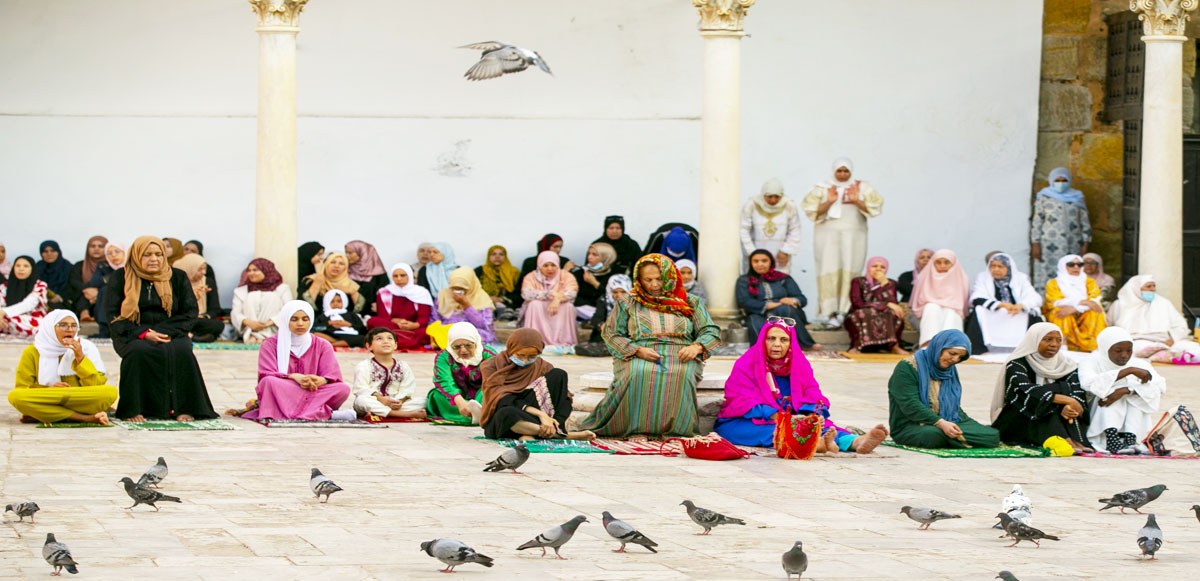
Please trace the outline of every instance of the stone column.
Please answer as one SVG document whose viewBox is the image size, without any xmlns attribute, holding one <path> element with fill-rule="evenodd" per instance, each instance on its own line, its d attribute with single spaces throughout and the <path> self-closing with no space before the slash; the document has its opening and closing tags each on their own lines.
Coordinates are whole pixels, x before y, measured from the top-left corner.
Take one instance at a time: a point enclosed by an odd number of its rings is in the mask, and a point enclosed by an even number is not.
<svg viewBox="0 0 1200 581">
<path fill-rule="evenodd" d="M 296 150 L 295 49 L 299 15 L 308 0 L 248 0 L 259 19 L 256 31 L 259 36 L 255 228 L 255 256 L 270 259 L 292 289 L 297 289 Z"/>
<path fill-rule="evenodd" d="M 1183 284 L 1182 257 L 1182 72 L 1184 29 L 1191 12 L 1197 9 L 1200 0 L 1130 0 L 1130 10 L 1137 12 L 1143 23 L 1145 48 L 1142 132 L 1138 271 L 1155 275 L 1160 293 L 1178 306 L 1182 305 Z"/>
<path fill-rule="evenodd" d="M 701 177 L 699 232 L 702 266 L 699 270 L 708 295 L 708 311 L 718 323 L 724 325 L 737 319 L 738 313 L 734 292 L 741 256 L 739 229 L 740 187 L 740 54 L 744 15 L 756 0 L 691 0 L 700 13 L 699 29 L 704 41 Z"/>
</svg>

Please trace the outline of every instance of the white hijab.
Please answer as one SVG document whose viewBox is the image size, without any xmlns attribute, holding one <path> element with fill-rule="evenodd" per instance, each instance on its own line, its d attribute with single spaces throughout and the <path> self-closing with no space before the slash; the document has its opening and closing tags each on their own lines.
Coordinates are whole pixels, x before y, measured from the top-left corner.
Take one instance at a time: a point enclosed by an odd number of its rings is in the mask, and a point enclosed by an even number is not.
<svg viewBox="0 0 1200 581">
<path fill-rule="evenodd" d="M 59 341 L 56 334 L 55 327 L 61 320 L 70 318 L 78 322 L 77 316 L 71 310 L 59 309 L 51 312 L 41 319 L 37 333 L 34 339 L 34 345 L 39 354 L 37 381 L 39 385 L 47 386 L 60 381 L 62 377 L 76 375 L 74 368 L 74 352 Z M 90 340 L 79 338 L 77 331 L 74 336 L 79 342 L 86 357 L 101 374 L 105 373 L 105 368 L 97 348 Z"/>
<path fill-rule="evenodd" d="M 348 312 L 348 309 L 344 306 L 349 304 L 349 299 L 345 292 L 338 289 L 331 289 L 324 294 L 323 299 L 323 315 L 330 321 L 344 321 L 345 319 L 342 315 Z M 334 330 L 333 334 L 352 335 L 358 335 L 358 331 L 352 327 L 342 327 Z M 336 296 L 341 296 L 343 307 L 335 309 L 331 307 L 332 300 Z"/>
<path fill-rule="evenodd" d="M 475 326 L 468 322 L 463 321 L 451 325 L 448 331 L 447 350 L 452 358 L 460 364 L 471 367 L 478 366 L 481 362 L 483 358 L 483 345 L 481 337 Z M 466 339 L 475 344 L 474 354 L 471 358 L 464 360 L 459 358 L 456 353 L 451 347 L 455 342 L 462 339 Z"/>
<path fill-rule="evenodd" d="M 1141 286 L 1154 281 L 1153 275 L 1139 275 L 1133 277 L 1119 290 L 1117 300 L 1111 308 L 1112 314 L 1111 323 L 1126 330 L 1131 336 L 1140 337 L 1156 334 L 1169 334 L 1173 323 L 1182 318 L 1171 302 L 1157 293 L 1153 301 L 1148 302 L 1141 296 Z"/>
<path fill-rule="evenodd" d="M 693 274 L 693 278 L 692 282 L 684 284 L 685 290 L 691 290 L 698 279 L 698 270 L 694 261 L 687 259 L 683 259 L 675 261 L 676 267 L 679 269 L 686 267 L 690 268 Z"/>
<path fill-rule="evenodd" d="M 1075 254 L 1068 254 L 1058 259 L 1056 280 L 1064 298 L 1056 302 L 1054 306 L 1075 306 L 1088 299 L 1087 283 L 1088 277 L 1080 268 L 1080 275 L 1071 276 L 1067 271 L 1066 263 L 1073 261 L 1083 263 L 1082 257 Z"/>
<path fill-rule="evenodd" d="M 276 357 L 278 373 L 287 374 L 289 365 L 290 355 L 301 357 L 309 350 L 313 342 L 311 330 L 314 319 L 314 312 L 311 306 L 307 302 L 300 300 L 293 300 L 283 305 L 278 317 L 280 332 L 276 335 L 277 339 Z M 297 335 L 290 331 L 290 319 L 297 311 L 306 313 L 310 320 L 309 327 L 303 334 Z"/>
<path fill-rule="evenodd" d="M 1129 332 L 1120 327 L 1112 326 L 1107 328 L 1096 336 L 1098 347 L 1080 366 L 1080 380 L 1083 388 L 1099 398 L 1104 398 L 1120 387 L 1124 387 L 1140 396 L 1148 405 L 1149 411 L 1157 410 L 1160 398 L 1166 388 L 1165 382 L 1149 362 L 1134 356 L 1123 366 L 1113 363 L 1109 356 L 1109 349 L 1118 343 L 1127 342 L 1132 343 L 1133 339 Z M 1132 367 L 1147 370 L 1151 375 L 1151 381 L 1144 383 L 1130 375 L 1118 381 L 1116 377 L 1120 371 Z"/>
<path fill-rule="evenodd" d="M 380 290 L 380 294 L 386 293 L 383 303 L 386 314 L 390 316 L 392 306 L 390 297 L 403 297 L 418 305 L 424 304 L 433 307 L 434 303 L 430 292 L 416 283 L 416 277 L 411 266 L 406 263 L 396 263 L 389 271 L 389 276 L 393 274 L 398 270 L 402 270 L 407 273 L 408 283 L 404 286 L 396 285 L 393 281 Z"/>
<path fill-rule="evenodd" d="M 1055 355 L 1048 359 L 1038 353 L 1039 344 L 1045 336 L 1052 332 L 1063 333 L 1055 324 L 1042 322 L 1030 327 L 1021 341 L 1005 362 L 995 384 L 990 412 L 992 423 L 998 418 L 1005 402 L 1007 363 L 1024 357 L 1039 378 L 1058 380 L 1077 370 L 1079 366 L 1066 355 L 1065 343 Z"/>
<path fill-rule="evenodd" d="M 842 213 L 842 198 L 845 194 L 848 188 L 855 183 L 853 161 L 845 157 L 840 157 L 833 162 L 831 176 L 830 180 L 819 184 L 825 191 L 830 187 L 835 187 L 838 193 L 839 197 L 829 208 L 826 213 L 827 218 L 836 220 L 840 218 Z M 850 180 L 844 181 L 837 180 L 836 174 L 837 170 L 844 167 L 851 172 Z"/>
</svg>

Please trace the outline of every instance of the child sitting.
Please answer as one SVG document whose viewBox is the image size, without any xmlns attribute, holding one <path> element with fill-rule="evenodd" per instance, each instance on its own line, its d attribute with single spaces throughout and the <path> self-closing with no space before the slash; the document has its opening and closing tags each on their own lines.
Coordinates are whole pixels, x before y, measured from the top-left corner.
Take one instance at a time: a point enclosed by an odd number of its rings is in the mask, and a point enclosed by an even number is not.
<svg viewBox="0 0 1200 581">
<path fill-rule="evenodd" d="M 368 414 L 383 417 L 413 419 L 426 419 L 425 394 L 417 394 L 415 377 L 408 364 L 393 357 L 397 347 L 397 337 L 391 329 L 377 326 L 366 334 L 365 347 L 372 353 L 372 357 L 356 365 L 353 387 L 354 399 L 353 408 L 360 417 Z"/>
</svg>

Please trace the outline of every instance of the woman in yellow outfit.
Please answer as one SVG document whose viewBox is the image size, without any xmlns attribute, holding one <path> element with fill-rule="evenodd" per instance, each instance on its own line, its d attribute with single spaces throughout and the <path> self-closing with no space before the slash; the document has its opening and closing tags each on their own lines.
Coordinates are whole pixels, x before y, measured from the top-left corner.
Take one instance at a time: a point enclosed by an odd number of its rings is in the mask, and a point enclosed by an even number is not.
<svg viewBox="0 0 1200 581">
<path fill-rule="evenodd" d="M 1100 303 L 1101 291 L 1097 283 L 1082 272 L 1083 258 L 1074 254 L 1061 257 L 1057 265 L 1057 277 L 1047 283 L 1043 313 L 1047 321 L 1056 325 L 1061 329 L 1066 344 L 1071 351 L 1090 352 L 1097 348 L 1096 336 L 1106 328 L 1105 314 Z"/>
<path fill-rule="evenodd" d="M 24 349 L 17 367 L 15 387 L 8 395 L 8 400 L 22 415 L 22 421 L 35 420 L 42 423 L 51 423 L 69 419 L 78 422 L 110 424 L 106 412 L 119 396 L 117 388 L 106 384 L 105 368 L 97 347 L 88 340 L 78 338 L 78 318 L 70 310 L 55 310 L 42 319 L 33 344 Z"/>
</svg>

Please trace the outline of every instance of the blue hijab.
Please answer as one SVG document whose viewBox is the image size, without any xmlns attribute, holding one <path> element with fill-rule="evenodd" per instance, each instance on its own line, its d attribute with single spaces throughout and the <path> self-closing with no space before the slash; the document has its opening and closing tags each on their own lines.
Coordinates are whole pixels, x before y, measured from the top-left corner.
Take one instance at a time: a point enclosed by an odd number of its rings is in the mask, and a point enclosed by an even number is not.
<svg viewBox="0 0 1200 581">
<path fill-rule="evenodd" d="M 430 262 L 425 265 L 424 270 L 431 294 L 436 297 L 441 290 L 449 286 L 448 274 L 458 267 L 453 249 L 449 243 L 440 242 L 433 245 L 443 254 L 443 261 L 439 263 Z"/>
<path fill-rule="evenodd" d="M 918 351 L 914 357 L 917 363 L 919 379 L 919 395 L 923 404 L 930 406 L 929 395 L 931 379 L 941 382 L 939 394 L 939 416 L 951 422 L 960 422 L 961 385 L 955 366 L 943 370 L 939 365 L 939 360 L 943 350 L 956 347 L 964 349 L 969 359 L 971 348 L 969 339 L 962 331 L 952 329 L 942 331 L 935 335 L 926 347 Z"/>
<path fill-rule="evenodd" d="M 665 237 L 662 245 L 663 253 L 674 261 L 685 259 L 695 262 L 696 257 L 691 238 L 683 228 L 676 226 Z"/>
<path fill-rule="evenodd" d="M 1078 190 L 1072 189 L 1069 186 L 1072 180 L 1070 172 L 1065 168 L 1059 167 L 1051 171 L 1049 175 L 1049 185 L 1038 192 L 1037 197 L 1047 197 L 1062 203 L 1074 205 L 1087 210 L 1083 193 Z M 1053 189 L 1054 182 L 1060 177 L 1065 178 L 1069 188 L 1064 192 L 1058 192 Z"/>
</svg>

